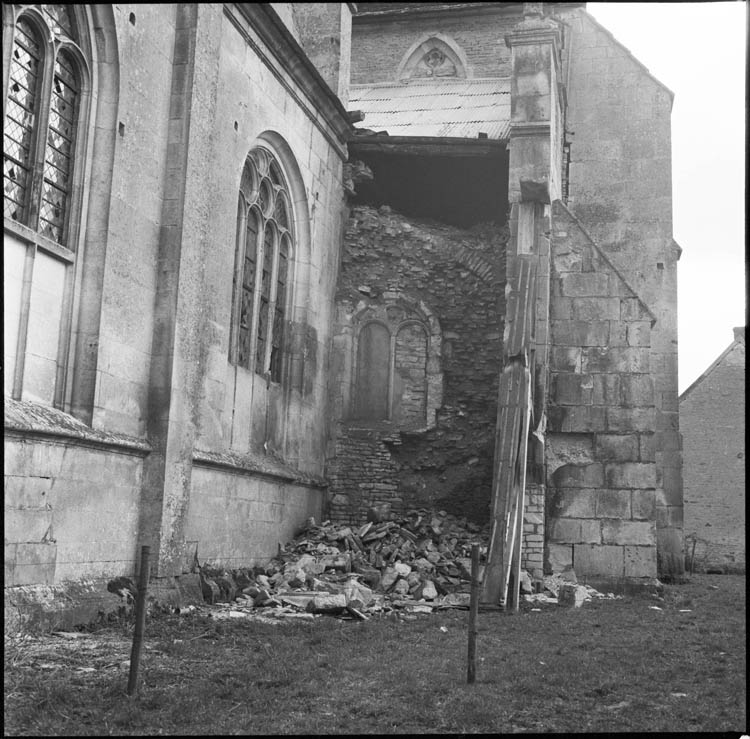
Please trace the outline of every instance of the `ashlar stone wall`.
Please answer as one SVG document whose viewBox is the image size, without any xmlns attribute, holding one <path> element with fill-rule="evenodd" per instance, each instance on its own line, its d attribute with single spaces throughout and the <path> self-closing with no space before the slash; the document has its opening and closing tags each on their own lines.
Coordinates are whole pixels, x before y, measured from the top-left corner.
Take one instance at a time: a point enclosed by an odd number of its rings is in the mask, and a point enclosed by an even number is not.
<svg viewBox="0 0 750 739">
<path fill-rule="evenodd" d="M 649 367 L 654 386 L 655 420 L 655 447 L 660 573 L 679 576 L 682 571 L 682 528 L 683 520 L 682 463 L 679 434 L 677 344 L 677 263 L 681 250 L 673 239 L 672 215 L 671 116 L 673 94 L 603 27 L 582 8 L 569 8 L 562 4 L 555 9 L 566 23 L 567 35 L 564 64 L 567 86 L 567 142 L 570 147 L 568 206 L 656 318 L 651 337 Z"/>
<path fill-rule="evenodd" d="M 559 201 L 553 204 L 552 265 L 550 308 L 551 353 L 549 414 L 546 453 L 548 487 L 546 504 L 547 534 L 546 569 L 556 572 L 573 565 L 577 575 L 590 579 L 656 577 L 656 535 L 653 383 L 649 368 L 652 315 L 566 207 Z"/>
</svg>

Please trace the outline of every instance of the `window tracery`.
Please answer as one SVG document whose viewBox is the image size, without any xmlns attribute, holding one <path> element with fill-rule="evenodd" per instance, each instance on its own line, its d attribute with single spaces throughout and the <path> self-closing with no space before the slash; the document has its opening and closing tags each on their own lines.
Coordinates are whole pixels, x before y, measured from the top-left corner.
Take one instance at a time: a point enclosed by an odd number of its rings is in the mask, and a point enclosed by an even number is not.
<svg viewBox="0 0 750 739">
<path fill-rule="evenodd" d="M 11 21 L 12 41 L 6 48 L 8 76 L 5 95 L 3 173 L 6 288 L 5 392 L 13 396 L 63 408 L 72 324 L 72 313 L 80 219 L 86 124 L 91 109 L 90 71 L 91 59 L 83 9 L 64 5 L 14 6 L 15 18 Z"/>
<path fill-rule="evenodd" d="M 230 359 L 234 363 L 268 377 L 275 382 L 281 382 L 285 323 L 290 267 L 294 243 L 289 192 L 279 164 L 271 152 L 259 146 L 250 152 L 246 160 L 241 180 L 237 222 L 237 266 L 234 277 L 232 335 L 230 346 Z"/>
</svg>

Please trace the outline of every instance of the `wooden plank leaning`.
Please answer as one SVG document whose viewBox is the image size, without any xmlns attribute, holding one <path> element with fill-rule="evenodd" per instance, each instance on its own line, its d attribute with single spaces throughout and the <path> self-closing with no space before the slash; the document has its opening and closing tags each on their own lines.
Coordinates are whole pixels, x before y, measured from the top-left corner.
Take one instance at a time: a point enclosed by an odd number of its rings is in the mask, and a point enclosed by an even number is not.
<svg viewBox="0 0 750 739">
<path fill-rule="evenodd" d="M 492 530 L 484 580 L 483 603 L 505 604 L 512 557 L 518 531 L 519 545 L 522 534 L 522 527 L 529 419 L 531 388 L 533 369 L 529 365 L 534 328 L 537 261 L 530 255 L 522 255 L 514 258 L 510 275 L 510 292 L 507 303 L 507 328 L 505 340 L 506 363 L 500 378 L 498 393 L 498 404 L 492 496 Z"/>
</svg>

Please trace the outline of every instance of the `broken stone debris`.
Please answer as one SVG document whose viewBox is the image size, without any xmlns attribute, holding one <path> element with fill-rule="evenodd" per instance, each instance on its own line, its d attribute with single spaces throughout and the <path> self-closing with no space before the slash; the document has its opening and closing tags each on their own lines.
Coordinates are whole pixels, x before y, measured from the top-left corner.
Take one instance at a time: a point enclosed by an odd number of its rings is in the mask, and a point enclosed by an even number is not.
<svg viewBox="0 0 750 739">
<path fill-rule="evenodd" d="M 601 593 L 591 586 L 578 584 L 575 572 L 569 567 L 565 572 L 544 577 L 542 581 L 536 583 L 542 592 L 523 595 L 526 602 L 555 604 L 566 607 L 576 608 L 593 599 L 620 599 L 624 596 L 616 596 L 612 593 Z M 523 579 L 522 581 L 522 593 L 523 591 Z"/>
<path fill-rule="evenodd" d="M 485 557 L 489 529 L 443 511 L 413 510 L 403 517 L 395 519 L 383 505 L 368 512 L 369 521 L 361 527 L 325 522 L 319 525 L 311 518 L 297 537 L 279 549 L 278 554 L 266 566 L 228 572 L 199 567 L 204 599 L 211 603 L 231 603 L 238 613 L 251 611 L 284 618 L 304 612 L 310 619 L 324 614 L 346 619 L 366 620 L 373 615 L 399 611 L 407 614 L 428 613 L 447 608 L 468 609 L 470 596 L 471 544 L 480 542 L 480 552 Z"/>
<path fill-rule="evenodd" d="M 444 609 L 468 609 L 470 600 L 471 548 L 473 543 L 480 543 L 480 561 L 486 558 L 489 529 L 442 511 L 412 510 L 403 518 L 394 518 L 386 506 L 371 509 L 368 522 L 360 527 L 325 522 L 318 525 L 312 517 L 295 539 L 279 549 L 278 554 L 264 566 L 226 571 L 195 564 L 205 603 L 220 605 L 216 618 L 252 618 L 278 623 L 278 619 L 314 619 L 323 615 L 352 620 L 366 620 L 374 614 L 383 615 L 397 611 L 402 615 L 430 613 Z M 522 570 L 520 585 L 525 601 L 535 604 L 555 604 L 576 607 L 593 598 L 621 598 L 578 583 L 575 572 L 571 569 L 563 573 L 533 580 Z M 480 582 L 484 570 L 480 564 Z"/>
</svg>

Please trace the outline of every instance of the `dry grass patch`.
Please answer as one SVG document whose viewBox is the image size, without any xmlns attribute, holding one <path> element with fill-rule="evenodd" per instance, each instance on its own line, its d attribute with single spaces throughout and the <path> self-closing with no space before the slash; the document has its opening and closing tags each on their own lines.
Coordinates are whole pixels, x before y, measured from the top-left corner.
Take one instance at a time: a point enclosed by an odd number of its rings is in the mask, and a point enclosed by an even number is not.
<svg viewBox="0 0 750 739">
<path fill-rule="evenodd" d="M 148 621 L 139 696 L 129 699 L 125 694 L 132 625 L 103 629 L 74 638 L 47 636 L 5 643 L 5 714 L 7 735 L 269 734 L 542 732 L 745 731 L 745 582 L 742 576 L 695 576 L 686 584 L 665 587 L 663 601 L 650 596 L 591 602 L 574 611 L 547 605 L 537 612 L 479 614 L 477 684 L 466 685 L 466 612 L 452 611 L 404 622 L 391 617 L 362 623 L 325 618 L 276 626 L 244 620 L 216 621 L 203 611 L 186 616 L 160 616 Z"/>
</svg>

